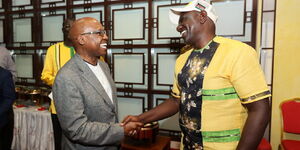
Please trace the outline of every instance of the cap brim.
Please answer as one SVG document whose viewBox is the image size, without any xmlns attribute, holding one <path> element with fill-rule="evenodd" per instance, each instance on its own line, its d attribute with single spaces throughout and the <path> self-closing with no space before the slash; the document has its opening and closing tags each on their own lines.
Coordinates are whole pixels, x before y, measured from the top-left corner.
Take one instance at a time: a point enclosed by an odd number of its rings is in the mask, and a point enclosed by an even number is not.
<svg viewBox="0 0 300 150">
<path fill-rule="evenodd" d="M 182 8 L 171 8 L 169 12 L 169 18 L 172 23 L 177 25 L 179 22 L 180 15 L 182 12 L 186 12 L 193 11 L 193 9 L 188 8 L 184 7 Z"/>
<path fill-rule="evenodd" d="M 178 24 L 180 15 L 180 12 L 175 12 L 171 9 L 170 11 L 169 9 L 169 18 L 171 22 L 171 23 L 176 24 Z"/>
</svg>

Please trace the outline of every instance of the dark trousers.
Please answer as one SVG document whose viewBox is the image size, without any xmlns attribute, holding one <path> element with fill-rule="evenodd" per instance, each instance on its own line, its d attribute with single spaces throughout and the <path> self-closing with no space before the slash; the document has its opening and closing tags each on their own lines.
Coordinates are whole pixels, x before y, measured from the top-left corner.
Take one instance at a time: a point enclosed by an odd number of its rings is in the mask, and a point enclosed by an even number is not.
<svg viewBox="0 0 300 150">
<path fill-rule="evenodd" d="M 55 150 L 61 150 L 61 143 L 62 135 L 62 131 L 58 118 L 56 114 L 51 114 L 52 123 L 53 127 L 54 134 Z"/>
<path fill-rule="evenodd" d="M 8 115 L 9 115 L 8 119 L 8 123 L 2 127 L 0 127 L 0 150 L 11 150 L 11 146 L 13 138 L 14 119 L 13 112 L 12 110 L 11 110 Z"/>
</svg>

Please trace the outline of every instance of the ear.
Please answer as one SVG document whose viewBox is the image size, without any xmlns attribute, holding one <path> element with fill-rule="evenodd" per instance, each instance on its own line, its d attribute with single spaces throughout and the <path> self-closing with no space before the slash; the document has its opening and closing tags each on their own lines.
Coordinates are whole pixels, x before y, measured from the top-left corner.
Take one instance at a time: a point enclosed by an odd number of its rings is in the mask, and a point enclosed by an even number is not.
<svg viewBox="0 0 300 150">
<path fill-rule="evenodd" d="M 199 13 L 200 17 L 199 15 L 200 19 L 200 23 L 203 24 L 207 21 L 207 12 L 204 10 L 203 10 Z"/>
<path fill-rule="evenodd" d="M 78 44 L 80 45 L 84 45 L 86 42 L 86 37 L 81 35 L 80 34 L 77 38 Z"/>
</svg>

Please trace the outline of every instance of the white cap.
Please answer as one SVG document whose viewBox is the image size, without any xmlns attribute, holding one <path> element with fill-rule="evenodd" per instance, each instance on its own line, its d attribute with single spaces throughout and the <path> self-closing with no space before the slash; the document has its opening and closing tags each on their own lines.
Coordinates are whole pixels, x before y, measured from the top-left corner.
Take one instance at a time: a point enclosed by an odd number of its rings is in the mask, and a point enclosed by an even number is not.
<svg viewBox="0 0 300 150">
<path fill-rule="evenodd" d="M 169 14 L 169 18 L 172 23 L 177 25 L 179 21 L 180 13 L 185 12 L 193 11 L 197 11 L 202 12 L 200 11 L 205 10 L 207 12 L 207 16 L 216 24 L 216 23 L 218 16 L 216 14 L 215 10 L 210 3 L 204 0 L 194 0 L 190 2 L 190 3 L 185 6 L 181 8 L 170 8 Z"/>
</svg>

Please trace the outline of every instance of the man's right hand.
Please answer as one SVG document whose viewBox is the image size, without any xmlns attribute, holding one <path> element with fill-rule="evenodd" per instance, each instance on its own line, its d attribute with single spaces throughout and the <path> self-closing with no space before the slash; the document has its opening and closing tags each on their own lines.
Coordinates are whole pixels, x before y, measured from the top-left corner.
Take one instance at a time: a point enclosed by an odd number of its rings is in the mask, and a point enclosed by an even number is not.
<svg viewBox="0 0 300 150">
<path fill-rule="evenodd" d="M 137 133 L 138 133 L 140 129 L 143 125 L 143 123 L 139 122 L 129 122 L 123 125 L 121 126 L 123 126 L 125 135 L 132 136 Z"/>
</svg>

